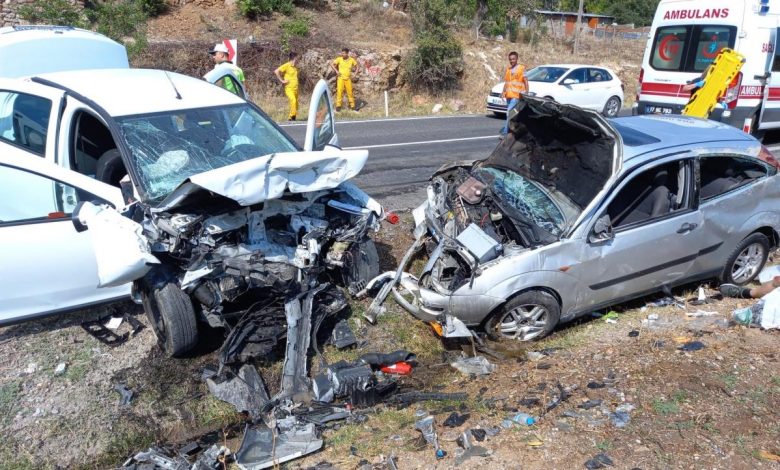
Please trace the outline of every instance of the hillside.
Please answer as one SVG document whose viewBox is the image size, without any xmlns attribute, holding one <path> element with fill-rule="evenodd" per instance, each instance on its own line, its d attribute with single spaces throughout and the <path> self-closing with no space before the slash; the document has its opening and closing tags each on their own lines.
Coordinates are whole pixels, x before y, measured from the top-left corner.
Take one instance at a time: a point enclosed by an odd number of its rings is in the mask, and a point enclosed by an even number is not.
<svg viewBox="0 0 780 470">
<path fill-rule="evenodd" d="M 466 28 L 453 30 L 463 47 L 466 67 L 458 89 L 433 96 L 416 92 L 403 80 L 403 59 L 413 47 L 410 13 L 384 8 L 377 0 L 363 0 L 350 3 L 318 3 L 310 8 L 298 8 L 291 17 L 275 14 L 268 19 L 251 21 L 241 16 L 235 5 L 205 0 L 170 7 L 167 13 L 150 20 L 148 27 L 149 48 L 134 60 L 134 65 L 164 68 L 198 76 L 211 68 L 210 58 L 205 52 L 217 41 L 227 37 L 239 40 L 239 63 L 246 72 L 250 96 L 275 118 L 284 119 L 286 112 L 286 101 L 272 71 L 286 59 L 285 46 L 302 54 L 302 102 L 307 103 L 306 95 L 319 77 L 333 78 L 327 64 L 342 47 L 349 47 L 358 53 L 360 72 L 356 80 L 356 97 L 364 102 L 362 115 L 377 116 L 384 113 L 383 91 L 390 91 L 389 108 L 392 115 L 427 114 L 435 103 L 445 104 L 445 112 L 483 113 L 485 97 L 490 87 L 499 81 L 509 51 L 518 50 L 521 63 L 529 67 L 544 63 L 590 63 L 611 67 L 625 84 L 626 106 L 632 105 L 645 40 L 603 39 L 585 37 L 580 55 L 572 55 L 570 40 L 537 35 L 514 43 L 504 40 L 477 38 Z M 307 24 L 309 31 L 305 37 L 285 37 L 285 24 L 292 21 Z M 532 35 L 520 34 L 524 39 Z"/>
</svg>

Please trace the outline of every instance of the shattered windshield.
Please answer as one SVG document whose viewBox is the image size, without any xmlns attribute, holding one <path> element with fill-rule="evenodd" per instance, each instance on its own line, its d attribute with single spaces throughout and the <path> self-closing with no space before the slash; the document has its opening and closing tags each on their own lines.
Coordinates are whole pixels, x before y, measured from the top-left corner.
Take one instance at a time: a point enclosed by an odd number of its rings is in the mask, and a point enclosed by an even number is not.
<svg viewBox="0 0 780 470">
<path fill-rule="evenodd" d="M 560 236 L 564 229 L 565 223 L 564 215 L 547 192 L 535 183 L 512 171 L 493 167 L 480 167 L 475 170 L 475 176 L 480 179 L 491 188 L 493 195 L 504 204 L 512 206 L 536 225 L 556 236 Z"/>
<path fill-rule="evenodd" d="M 273 125 L 272 121 L 261 114 L 247 104 L 240 105 L 203 108 L 147 115 L 117 118 L 131 153 L 131 163 L 140 181 L 135 181 L 145 193 L 145 199 L 152 203 L 160 201 L 188 178 L 194 175 L 272 153 L 296 151 L 295 145 Z"/>
</svg>

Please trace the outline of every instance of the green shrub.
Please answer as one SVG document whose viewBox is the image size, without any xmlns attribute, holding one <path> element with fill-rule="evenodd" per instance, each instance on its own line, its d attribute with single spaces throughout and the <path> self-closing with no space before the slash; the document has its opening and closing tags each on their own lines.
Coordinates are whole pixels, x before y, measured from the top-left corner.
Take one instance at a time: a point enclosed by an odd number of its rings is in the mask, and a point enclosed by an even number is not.
<svg viewBox="0 0 780 470">
<path fill-rule="evenodd" d="M 430 92 L 436 92 L 456 87 L 464 70 L 464 65 L 461 46 L 458 41 L 448 34 L 444 35 L 435 33 L 420 33 L 415 41 L 416 47 L 407 57 L 403 68 L 405 74 L 406 82 L 411 84 L 413 88 L 426 90 Z"/>
<path fill-rule="evenodd" d="M 146 17 L 140 2 L 130 1 L 117 1 L 109 3 L 98 4 L 94 8 L 85 10 L 94 30 L 124 44 L 131 56 L 146 47 Z"/>
<path fill-rule="evenodd" d="M 238 0 L 238 7 L 241 14 L 251 19 L 268 16 L 275 11 L 286 15 L 291 15 L 294 10 L 293 0 Z"/>
<path fill-rule="evenodd" d="M 165 12 L 168 8 L 168 4 L 166 0 L 135 0 L 139 5 L 144 13 L 150 17 L 154 17 L 159 15 Z"/>
<path fill-rule="evenodd" d="M 86 27 L 87 23 L 85 17 L 80 8 L 72 4 L 66 0 L 38 0 L 33 3 L 21 5 L 17 10 L 17 14 L 23 19 L 32 24 L 44 24 L 81 27 Z"/>
<path fill-rule="evenodd" d="M 282 21 L 280 25 L 283 37 L 285 35 L 289 37 L 304 37 L 308 35 L 310 30 L 310 26 L 308 18 L 304 17 L 296 17 L 291 19 Z"/>
<path fill-rule="evenodd" d="M 404 61 L 403 68 L 406 82 L 416 89 L 423 89 L 434 93 L 456 87 L 463 73 L 464 65 L 461 44 L 451 35 L 451 14 L 449 10 L 449 4 L 447 0 L 418 0 L 412 3 L 412 24 L 414 36 L 415 48 Z"/>
</svg>

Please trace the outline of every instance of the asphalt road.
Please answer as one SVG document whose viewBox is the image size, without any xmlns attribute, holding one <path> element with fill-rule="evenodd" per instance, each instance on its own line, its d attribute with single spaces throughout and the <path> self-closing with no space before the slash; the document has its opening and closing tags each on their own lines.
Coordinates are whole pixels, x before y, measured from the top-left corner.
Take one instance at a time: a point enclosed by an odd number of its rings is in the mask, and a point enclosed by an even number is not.
<svg viewBox="0 0 780 470">
<path fill-rule="evenodd" d="M 336 128 L 342 148 L 365 148 L 369 150 L 369 158 L 364 170 L 352 181 L 390 210 L 401 210 L 416 207 L 424 198 L 428 179 L 432 173 L 443 164 L 454 161 L 485 158 L 498 144 L 498 133 L 503 124 L 502 119 L 484 115 L 460 115 L 455 116 L 395 118 L 347 121 L 337 121 Z M 298 142 L 303 143 L 306 123 L 284 123 L 280 125 Z M 776 156 L 780 156 L 780 130 L 766 135 L 765 143 Z M 630 114 L 630 110 L 622 110 L 621 115 Z"/>
</svg>

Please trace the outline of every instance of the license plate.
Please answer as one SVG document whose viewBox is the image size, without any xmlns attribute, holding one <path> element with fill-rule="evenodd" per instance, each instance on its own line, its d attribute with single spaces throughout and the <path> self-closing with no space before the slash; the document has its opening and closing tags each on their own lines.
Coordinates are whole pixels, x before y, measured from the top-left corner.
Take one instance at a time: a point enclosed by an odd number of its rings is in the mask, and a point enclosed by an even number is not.
<svg viewBox="0 0 780 470">
<path fill-rule="evenodd" d="M 654 106 L 648 106 L 650 105 L 646 106 L 646 113 L 649 114 L 672 114 L 672 109 L 668 107 Z"/>
<path fill-rule="evenodd" d="M 496 97 L 489 97 L 489 102 L 492 104 L 502 105 L 506 105 L 506 103 L 504 99 Z"/>
</svg>

